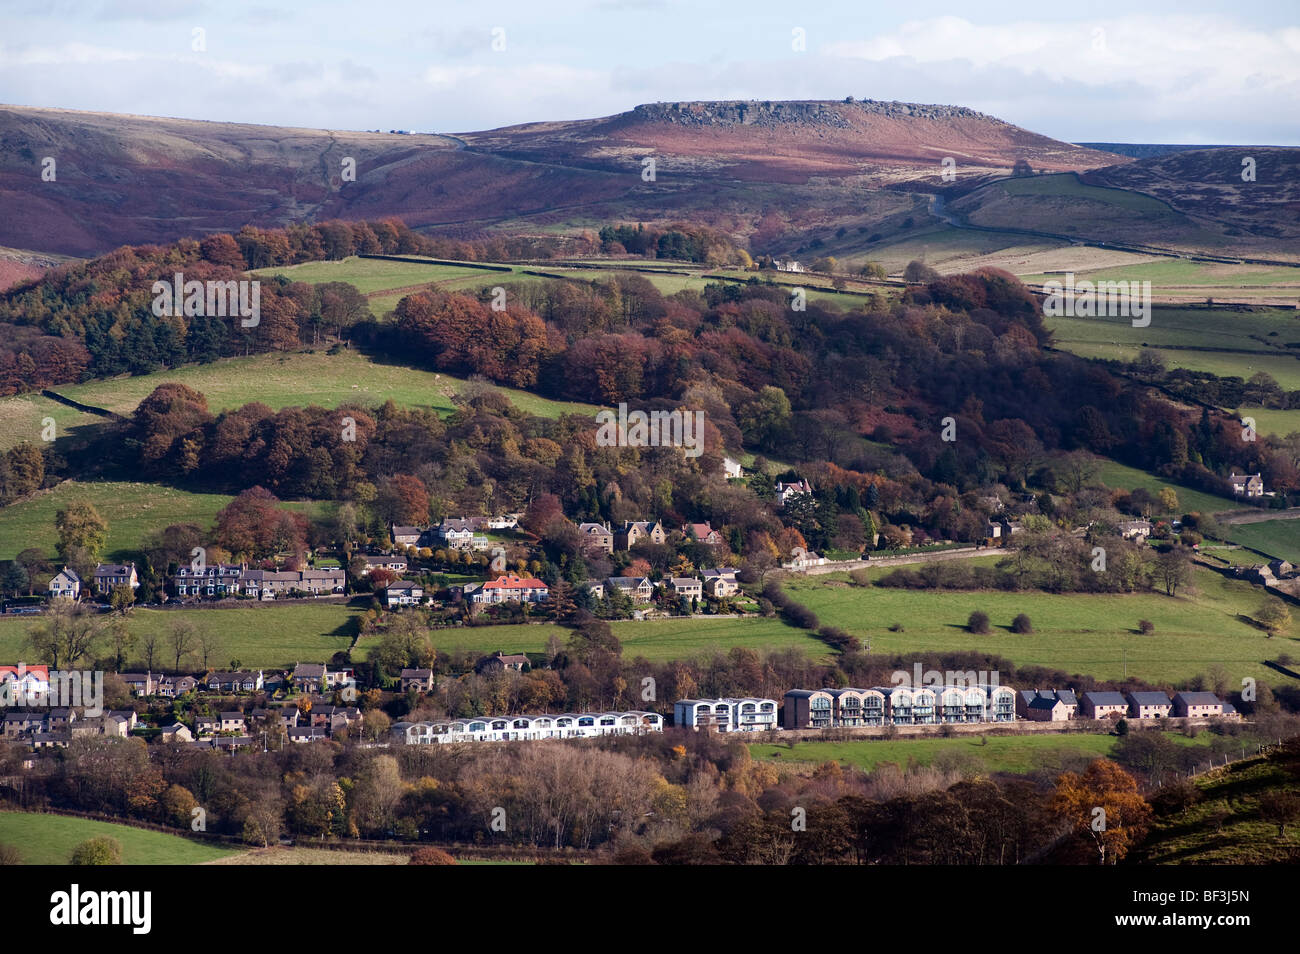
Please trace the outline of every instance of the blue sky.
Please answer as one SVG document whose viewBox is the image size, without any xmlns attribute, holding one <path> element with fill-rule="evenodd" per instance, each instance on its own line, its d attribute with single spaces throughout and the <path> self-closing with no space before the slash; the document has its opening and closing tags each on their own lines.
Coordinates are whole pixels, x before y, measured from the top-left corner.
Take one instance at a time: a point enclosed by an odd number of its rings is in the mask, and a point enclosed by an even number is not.
<svg viewBox="0 0 1300 954">
<path fill-rule="evenodd" d="M 1210 3 L 1099 2 L 1081 11 L 1013 1 L 952 5 L 679 0 L 555 0 L 551 2 L 318 2 L 159 0 L 78 3 L 67 0 L 4 0 L 0 58 L 0 102 L 216 120 L 348 129 L 396 128 L 443 132 L 470 131 L 513 123 L 609 115 L 643 102 L 686 99 L 893 99 L 967 105 L 1040 132 L 1067 140 L 1300 145 L 1300 5 L 1292 2 Z"/>
</svg>

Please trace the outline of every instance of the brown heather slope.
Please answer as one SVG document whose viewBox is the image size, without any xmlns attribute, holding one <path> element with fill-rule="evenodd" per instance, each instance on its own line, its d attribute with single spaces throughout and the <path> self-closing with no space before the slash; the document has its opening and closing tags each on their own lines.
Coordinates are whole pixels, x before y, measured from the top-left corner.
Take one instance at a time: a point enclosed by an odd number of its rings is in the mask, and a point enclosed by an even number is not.
<svg viewBox="0 0 1300 954">
<path fill-rule="evenodd" d="M 472 148 L 539 161 L 578 164 L 599 169 L 640 172 L 641 157 L 655 155 L 658 171 L 763 182 L 802 183 L 813 177 L 859 176 L 896 168 L 924 176 L 938 175 L 943 157 L 953 157 L 960 175 L 1009 170 L 1018 159 L 1045 171 L 1085 170 L 1128 160 L 1054 140 L 962 107 L 864 101 L 736 102 L 651 103 L 609 118 L 561 123 L 531 124 L 461 135 Z"/>
<path fill-rule="evenodd" d="M 1283 147 L 1243 146 L 1181 151 L 1095 171 L 1080 177 L 1085 183 L 1139 191 L 1161 199 L 1180 212 L 1195 218 L 1214 220 L 1249 235 L 1274 239 L 1300 239 L 1300 149 Z M 1255 181 L 1243 181 L 1243 158 L 1254 159 Z"/>
<path fill-rule="evenodd" d="M 1092 169 L 1124 159 L 1053 140 L 961 107 L 865 102 L 656 103 L 603 119 L 518 126 L 454 137 L 299 129 L 0 105 L 0 245 L 87 256 L 122 244 L 170 241 L 180 236 L 306 221 L 400 216 L 413 228 L 471 236 L 491 227 L 519 230 L 616 220 L 662 221 L 690 217 L 732 231 L 739 237 L 802 228 L 856 216 L 866 222 L 907 214 L 913 200 L 879 190 L 880 186 L 937 177 L 943 157 L 954 157 L 960 177 L 1004 173 L 1022 158 L 1037 170 Z M 657 180 L 641 181 L 641 157 L 656 156 Z M 357 182 L 341 183 L 341 159 L 356 159 Z M 57 160 L 57 182 L 41 181 L 42 158 Z"/>
</svg>

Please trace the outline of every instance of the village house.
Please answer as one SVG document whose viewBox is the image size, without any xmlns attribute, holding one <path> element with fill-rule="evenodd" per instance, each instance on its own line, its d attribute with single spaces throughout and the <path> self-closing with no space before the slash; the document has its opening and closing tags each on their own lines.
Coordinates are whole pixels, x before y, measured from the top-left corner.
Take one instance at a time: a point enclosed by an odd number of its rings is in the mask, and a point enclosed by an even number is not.
<svg viewBox="0 0 1300 954">
<path fill-rule="evenodd" d="M 722 535 L 707 522 L 701 523 L 690 523 L 682 526 L 682 532 L 687 538 L 712 547 L 721 546 L 724 542 Z"/>
<path fill-rule="evenodd" d="M 52 599 L 63 598 L 75 600 L 80 599 L 81 589 L 81 578 L 72 568 L 65 566 L 50 581 L 47 588 L 47 592 Z"/>
<path fill-rule="evenodd" d="M 597 552 L 612 553 L 614 549 L 614 535 L 607 525 L 590 522 L 584 522 L 579 525 L 579 531 L 582 536 L 584 549 L 589 552 Z"/>
<path fill-rule="evenodd" d="M 235 693 L 261 691 L 264 687 L 264 674 L 260 671 L 216 672 L 210 673 L 204 682 L 205 687 L 210 691 L 228 692 Z"/>
<path fill-rule="evenodd" d="M 361 570 L 361 577 L 367 577 L 374 569 L 384 569 L 399 575 L 406 573 L 410 567 L 406 557 L 394 555 L 375 555 L 365 554 L 360 556 L 365 565 Z"/>
<path fill-rule="evenodd" d="M 535 578 L 508 574 L 486 582 L 467 584 L 460 589 L 469 602 L 476 604 L 497 604 L 506 602 L 537 603 L 547 600 L 549 595 L 549 587 L 542 581 Z"/>
<path fill-rule="evenodd" d="M 743 477 L 743 468 L 741 463 L 725 455 L 723 461 L 723 468 L 724 478 L 728 480 L 738 479 Z"/>
<path fill-rule="evenodd" d="M 138 697 L 151 696 L 157 694 L 158 685 L 161 677 L 148 672 L 127 672 L 120 674 L 120 677 L 132 694 Z"/>
<path fill-rule="evenodd" d="M 336 706 L 327 704 L 316 707 L 311 711 L 309 725 L 321 728 L 330 735 L 345 735 L 350 727 L 361 722 L 362 716 L 359 708 L 355 707 Z"/>
<path fill-rule="evenodd" d="M 1172 708 L 1172 704 L 1168 696 L 1163 692 L 1151 691 L 1131 691 L 1126 694 L 1129 705 L 1128 713 L 1131 718 L 1148 719 L 1167 718 Z"/>
<path fill-rule="evenodd" d="M 299 663 L 295 665 L 292 675 L 294 686 L 298 691 L 310 693 L 320 693 L 329 688 L 330 676 L 328 668 L 325 664 L 315 663 Z"/>
<path fill-rule="evenodd" d="M 518 526 L 519 514 L 513 513 L 489 518 L 486 525 L 488 530 L 515 530 Z"/>
<path fill-rule="evenodd" d="M 312 726 L 297 726 L 288 729 L 286 733 L 288 741 L 295 744 L 319 741 L 327 741 L 330 733 L 326 727 L 314 725 Z"/>
<path fill-rule="evenodd" d="M 812 495 L 813 490 L 809 481 L 801 479 L 793 483 L 777 482 L 775 486 L 775 498 L 783 508 L 792 497 L 799 495 Z"/>
<path fill-rule="evenodd" d="M 399 581 L 390 584 L 382 590 L 383 604 L 390 608 L 397 606 L 412 606 L 422 604 L 424 597 L 424 591 L 421 585 L 412 581 Z"/>
<path fill-rule="evenodd" d="M 1228 477 L 1234 496 L 1240 496 L 1248 498 L 1256 498 L 1265 496 L 1265 487 L 1260 473 L 1249 475 L 1241 475 L 1233 473 Z"/>
<path fill-rule="evenodd" d="M 489 544 L 488 538 L 478 532 L 487 522 L 479 517 L 467 518 L 445 518 L 433 531 L 435 539 L 439 544 L 452 549 L 471 549 L 482 550 L 487 548 Z"/>
<path fill-rule="evenodd" d="M 475 673 L 482 675 L 488 675 L 508 670 L 517 672 L 521 672 L 529 663 L 528 657 L 524 654 L 503 654 L 500 650 L 492 655 L 481 658 L 475 663 Z"/>
<path fill-rule="evenodd" d="M 645 577 L 611 577 L 606 580 L 606 589 L 611 592 L 616 589 L 630 598 L 634 603 L 648 603 L 652 597 L 654 588 L 649 579 Z"/>
<path fill-rule="evenodd" d="M 274 708 L 254 708 L 251 713 L 252 719 L 257 722 L 268 723 L 274 722 L 286 730 L 297 726 L 300 718 L 300 712 L 296 706 L 286 706 Z"/>
<path fill-rule="evenodd" d="M 7 739 L 19 739 L 45 730 L 46 724 L 45 714 L 41 712 L 13 711 L 5 711 L 3 719 L 3 736 Z"/>
<path fill-rule="evenodd" d="M 423 528 L 411 526 L 390 525 L 390 537 L 395 547 L 418 546 L 421 539 L 425 532 Z"/>
<path fill-rule="evenodd" d="M 42 665 L 28 667 L 20 664 L 19 666 L 0 666 L 0 706 L 40 706 L 49 703 L 50 687 L 49 667 Z"/>
<path fill-rule="evenodd" d="M 174 677 L 159 677 L 157 685 L 157 695 L 166 698 L 177 698 L 198 688 L 198 682 L 194 677 L 186 675 Z"/>
<path fill-rule="evenodd" d="M 401 670 L 400 677 L 401 692 L 405 693 L 413 689 L 422 693 L 431 691 L 433 687 L 434 675 L 432 669 L 406 668 Z"/>
<path fill-rule="evenodd" d="M 810 550 L 793 553 L 790 560 L 782 564 L 782 569 L 794 572 L 801 572 L 813 567 L 826 565 L 827 559 Z"/>
<path fill-rule="evenodd" d="M 1047 690 L 1022 690 L 1016 694 L 1016 712 L 1021 718 L 1031 721 L 1046 721 L 1051 722 L 1074 720 L 1079 702 L 1071 690 Z"/>
<path fill-rule="evenodd" d="M 673 577 L 665 582 L 665 589 L 678 599 L 693 600 L 700 600 L 703 595 L 703 582 L 699 579 L 691 577 Z"/>
<path fill-rule="evenodd" d="M 180 722 L 175 722 L 169 726 L 163 727 L 160 732 L 159 736 L 159 740 L 164 743 L 192 742 L 194 738 L 193 734 L 189 728 Z"/>
<path fill-rule="evenodd" d="M 197 738 L 201 739 L 213 737 L 220 731 L 221 722 L 219 718 L 211 716 L 197 716 L 195 722 L 195 733 Z"/>
<path fill-rule="evenodd" d="M 299 572 L 298 588 L 313 596 L 344 593 L 346 586 L 346 571 L 341 568 L 308 569 Z"/>
<path fill-rule="evenodd" d="M 662 545 L 666 540 L 666 535 L 662 525 L 659 521 L 627 521 L 615 534 L 615 548 L 622 550 L 629 550 L 639 543 L 646 542 Z"/>
<path fill-rule="evenodd" d="M 109 595 L 117 586 L 129 586 L 134 590 L 140 588 L 136 568 L 134 562 L 125 564 L 97 564 L 93 576 L 95 593 L 99 595 Z"/>
<path fill-rule="evenodd" d="M 730 567 L 721 567 L 702 571 L 704 591 L 711 597 L 715 599 L 720 599 L 732 596 L 739 592 L 739 583 L 737 577 L 737 569 Z"/>
<path fill-rule="evenodd" d="M 1116 527 L 1122 538 L 1129 540 L 1146 541 L 1150 536 L 1153 529 L 1152 523 L 1146 520 L 1121 521 Z"/>
<path fill-rule="evenodd" d="M 1225 708 L 1223 702 L 1212 692 L 1201 691 L 1197 692 L 1179 692 L 1172 699 L 1172 711 L 1174 716 L 1188 718 L 1199 718 L 1223 715 Z"/>
<path fill-rule="evenodd" d="M 221 732 L 237 732 L 242 734 L 246 728 L 246 721 L 243 711 L 224 711 L 220 713 L 220 723 L 219 727 Z"/>
<path fill-rule="evenodd" d="M 1129 709 L 1129 702 L 1121 693 L 1113 691 L 1091 691 L 1083 693 L 1080 697 L 1080 717 L 1088 719 L 1118 719 L 1126 716 Z"/>
</svg>

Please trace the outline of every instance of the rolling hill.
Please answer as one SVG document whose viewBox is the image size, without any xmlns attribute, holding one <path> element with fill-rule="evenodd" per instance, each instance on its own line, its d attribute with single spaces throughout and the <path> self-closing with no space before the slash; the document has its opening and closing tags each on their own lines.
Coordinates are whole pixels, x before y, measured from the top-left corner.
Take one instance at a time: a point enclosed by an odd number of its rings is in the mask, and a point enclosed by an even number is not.
<svg viewBox="0 0 1300 954">
<path fill-rule="evenodd" d="M 0 202 L 10 213 L 0 223 L 0 245 L 87 256 L 119 246 L 306 220 L 378 218 L 398 214 L 413 228 L 475 234 L 491 226 L 543 228 L 620 219 L 669 219 L 688 215 L 760 240 L 776 240 L 789 230 L 788 217 L 798 213 L 802 228 L 821 219 L 880 221 L 913 208 L 912 197 L 878 188 L 915 178 L 939 176 L 941 159 L 952 156 L 960 176 L 1005 174 L 1019 159 L 1040 170 L 1087 170 L 1125 159 L 1045 137 L 966 108 L 899 103 L 827 102 L 655 103 L 604 119 L 542 123 L 453 136 L 301 129 L 13 106 L 0 106 Z M 654 155 L 658 167 L 654 182 L 642 181 L 641 158 Z M 356 181 L 341 181 L 346 158 L 356 160 Z M 41 179 L 47 157 L 54 159 L 55 181 Z"/>
</svg>

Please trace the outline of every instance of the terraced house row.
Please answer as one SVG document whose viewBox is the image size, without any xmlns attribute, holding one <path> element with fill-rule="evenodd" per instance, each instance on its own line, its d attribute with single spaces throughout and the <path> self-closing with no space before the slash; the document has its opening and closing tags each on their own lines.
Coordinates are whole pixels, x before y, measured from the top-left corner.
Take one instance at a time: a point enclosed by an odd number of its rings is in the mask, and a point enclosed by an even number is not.
<svg viewBox="0 0 1300 954">
<path fill-rule="evenodd" d="M 867 726 L 972 723 L 1007 723 L 1015 720 L 1015 692 L 1009 686 L 908 686 L 804 690 L 794 689 L 785 693 L 781 716 L 781 728 L 788 729 L 849 728 Z"/>
<path fill-rule="evenodd" d="M 663 731 L 663 717 L 656 713 L 643 711 L 571 713 L 551 715 L 516 715 L 420 722 L 397 722 L 390 728 L 393 743 L 408 745 L 555 739 L 579 739 L 613 735 L 635 735 Z"/>
<path fill-rule="evenodd" d="M 213 564 L 198 568 L 182 565 L 172 579 L 174 594 L 180 598 L 216 598 L 237 597 L 270 600 L 282 595 L 301 594 L 314 596 L 344 593 L 346 585 L 346 572 L 341 568 L 288 571 L 274 571 L 251 569 L 245 564 Z"/>
<path fill-rule="evenodd" d="M 1021 690 L 1016 697 L 1017 715 L 1031 721 L 1068 721 L 1076 719 L 1105 720 L 1133 719 L 1148 720 L 1167 718 L 1202 718 L 1217 717 L 1240 718 L 1234 706 L 1208 691 L 1189 691 L 1176 693 L 1172 698 L 1163 691 L 1090 691 L 1079 694 L 1067 689 Z"/>
</svg>

